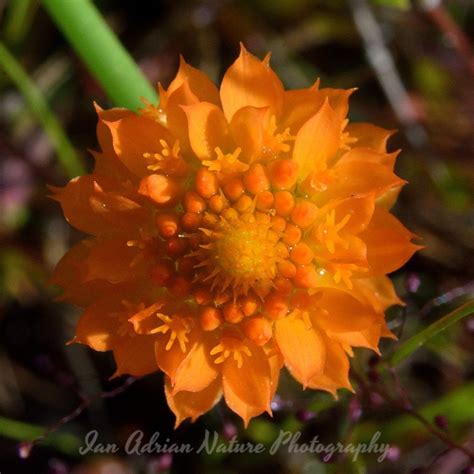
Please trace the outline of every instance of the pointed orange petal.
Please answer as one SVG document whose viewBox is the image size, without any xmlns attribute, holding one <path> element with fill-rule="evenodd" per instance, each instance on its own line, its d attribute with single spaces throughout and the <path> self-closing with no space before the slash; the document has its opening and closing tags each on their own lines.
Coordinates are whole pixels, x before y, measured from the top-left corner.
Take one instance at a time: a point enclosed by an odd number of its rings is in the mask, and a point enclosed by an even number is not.
<svg viewBox="0 0 474 474">
<path fill-rule="evenodd" d="M 378 320 L 378 315 L 372 308 L 363 304 L 347 293 L 331 288 L 325 288 L 315 301 L 316 308 L 311 313 L 312 321 L 320 327 L 331 332 L 349 332 L 362 330 L 371 325 L 374 321 Z"/>
<path fill-rule="evenodd" d="M 329 392 L 335 396 L 337 396 L 337 390 L 340 388 L 346 388 L 352 391 L 352 386 L 349 380 L 349 360 L 341 344 L 332 340 L 324 335 L 326 350 L 326 360 L 323 373 L 312 378 L 308 384 L 308 388 L 324 390 Z"/>
<path fill-rule="evenodd" d="M 205 389 L 209 384 L 215 380 L 218 375 L 218 371 L 216 365 L 209 355 L 210 349 L 209 345 L 204 342 L 200 341 L 192 348 L 189 354 L 183 361 L 177 369 L 174 379 L 173 395 L 181 391 L 199 392 Z"/>
<path fill-rule="evenodd" d="M 155 355 L 156 361 L 159 367 L 171 380 L 174 383 L 178 369 L 183 362 L 189 355 L 196 342 L 194 334 L 190 334 L 188 343 L 185 352 L 182 351 L 179 344 L 175 343 L 168 349 L 166 349 L 169 339 L 169 335 L 160 335 L 156 338 L 155 345 Z"/>
<path fill-rule="evenodd" d="M 319 330 L 308 325 L 308 321 L 305 321 L 295 314 L 281 319 L 275 322 L 274 337 L 283 356 L 285 365 L 293 376 L 305 386 L 306 386 L 313 377 L 321 373 L 324 367 L 325 355 L 325 348 L 323 339 Z"/>
<path fill-rule="evenodd" d="M 393 283 L 387 276 L 382 275 L 375 277 L 353 279 L 354 289 L 357 298 L 361 298 L 373 307 L 376 312 L 383 312 L 392 305 L 405 305 L 396 294 Z"/>
<path fill-rule="evenodd" d="M 299 178 L 302 182 L 311 172 L 316 171 L 325 170 L 327 166 L 327 162 L 336 152 L 339 148 L 341 135 L 341 121 L 336 115 L 329 104 L 327 100 L 319 111 L 303 125 L 296 136 L 293 154 L 293 158 L 299 166 Z"/>
<path fill-rule="evenodd" d="M 383 208 L 376 207 L 372 220 L 367 228 L 360 236 L 365 242 L 367 246 L 367 256 L 370 270 L 373 275 L 381 275 L 389 273 L 396 270 L 406 263 L 417 250 L 422 247 L 411 243 L 414 236 L 399 220 Z"/>
<path fill-rule="evenodd" d="M 180 63 L 178 73 L 169 86 L 166 92 L 167 98 L 185 82 L 187 82 L 192 93 L 201 101 L 209 102 L 216 105 L 220 104 L 219 92 L 216 85 L 210 80 L 206 74 L 185 62 L 184 58 L 180 55 Z M 162 104 L 163 108 L 168 104 Z"/>
<path fill-rule="evenodd" d="M 215 148 L 219 147 L 225 151 L 228 138 L 227 123 L 223 113 L 220 108 L 208 102 L 200 102 L 193 105 L 182 106 L 187 118 L 188 126 L 189 140 L 193 151 L 200 160 L 208 160 L 215 157 Z"/>
<path fill-rule="evenodd" d="M 128 336 L 117 338 L 114 342 L 114 356 L 117 368 L 114 375 L 118 375 L 127 374 L 135 376 L 143 376 L 158 370 L 154 352 L 154 342 L 155 338 L 152 336 L 141 336 L 137 335 L 133 337 Z"/>
<path fill-rule="evenodd" d="M 120 303 L 113 299 L 109 298 L 103 298 L 89 306 L 81 316 L 77 325 L 75 333 L 74 342 L 85 344 L 97 351 L 107 351 L 113 348 L 114 337 L 117 329 L 117 318 L 113 317 L 113 313 L 120 309 Z"/>
<path fill-rule="evenodd" d="M 230 130 L 235 142 L 242 149 L 241 158 L 245 163 L 249 163 L 261 157 L 262 151 L 264 132 L 264 124 L 269 112 L 269 107 L 259 108 L 248 106 L 242 108 L 236 112 L 232 118 L 230 125 Z"/>
<path fill-rule="evenodd" d="M 380 153 L 385 153 L 388 139 L 395 133 L 395 130 L 387 130 L 369 123 L 351 123 L 346 127 L 345 131 L 349 133 L 351 137 L 357 138 L 356 146 L 359 147 L 372 149 Z"/>
<path fill-rule="evenodd" d="M 123 281 L 131 280 L 142 275 L 147 264 L 145 259 L 136 260 L 141 251 L 136 247 L 128 246 L 126 240 L 120 239 L 107 239 L 96 242 L 91 248 L 86 263 L 87 272 L 84 281 L 90 281 L 96 279 L 101 279 L 109 281 L 111 283 L 117 283 Z"/>
<path fill-rule="evenodd" d="M 357 147 L 352 149 L 343 155 L 338 162 L 339 164 L 350 161 L 356 161 L 361 162 L 361 166 L 363 166 L 362 162 L 367 162 L 378 163 L 385 166 L 391 170 L 393 170 L 395 163 L 396 159 L 400 152 L 400 150 L 390 153 L 381 153 L 368 148 Z"/>
<path fill-rule="evenodd" d="M 123 108 L 114 108 L 106 110 L 102 109 L 98 104 L 94 102 L 94 106 L 99 119 L 97 125 L 97 138 L 102 151 L 106 154 L 111 155 L 115 155 L 112 138 L 109 128 L 106 124 L 106 122 L 114 122 L 134 114 L 130 110 Z"/>
<path fill-rule="evenodd" d="M 302 89 L 288 90 L 284 92 L 284 105 L 281 120 L 281 127 L 284 131 L 288 126 L 292 134 L 296 134 L 303 125 L 320 110 L 326 99 L 319 92 L 316 87 L 312 87 Z"/>
<path fill-rule="evenodd" d="M 369 193 L 374 193 L 376 197 L 380 196 L 392 188 L 402 185 L 407 182 L 398 177 L 387 167 L 377 163 L 353 161 L 345 161 L 347 162 L 337 163 L 332 169 L 334 174 L 332 181 L 326 190 L 315 196 L 315 200 L 319 202 L 325 202 L 332 198 L 350 197 L 356 195 L 363 195 Z"/>
<path fill-rule="evenodd" d="M 341 121 L 345 119 L 347 115 L 349 108 L 349 104 L 348 100 L 350 96 L 356 89 L 343 89 L 323 88 L 318 91 L 320 95 L 328 99 L 332 109 Z"/>
<path fill-rule="evenodd" d="M 125 166 L 137 176 L 141 177 L 149 174 L 148 167 L 149 163 L 144 157 L 144 153 L 160 153 L 163 147 L 159 140 L 165 140 L 171 147 L 173 144 L 169 132 L 160 124 L 155 121 L 145 117 L 134 114 L 115 121 L 108 121 L 104 122 L 109 128 L 112 138 L 114 151 Z"/>
<path fill-rule="evenodd" d="M 223 387 L 225 399 L 228 406 L 243 419 L 246 427 L 251 418 L 260 414 L 265 411 L 270 410 L 271 380 L 271 373 L 269 364 L 265 353 L 262 348 L 253 345 L 249 343 L 248 345 L 251 355 L 242 354 L 242 366 L 239 368 L 237 363 L 231 355 L 223 362 L 222 375 L 223 373 Z"/>
<path fill-rule="evenodd" d="M 179 139 L 180 146 L 181 150 L 185 152 L 190 149 L 190 144 L 188 130 L 188 121 L 182 106 L 190 106 L 198 103 L 200 101 L 192 91 L 188 81 L 184 80 L 182 84 L 173 92 L 169 96 L 165 110 L 167 118 L 167 127 L 173 136 Z M 172 142 L 168 145 L 172 146 Z"/>
<path fill-rule="evenodd" d="M 207 386 L 204 390 L 197 392 L 191 392 L 183 391 L 173 394 L 172 385 L 169 377 L 165 377 L 165 393 L 168 405 L 176 417 L 175 429 L 186 419 L 190 417 L 193 422 L 200 416 L 210 410 L 220 399 L 222 395 L 221 384 L 221 380 L 217 379 Z"/>
<path fill-rule="evenodd" d="M 260 107 L 269 107 L 273 114 L 277 116 L 281 113 L 283 98 L 283 87 L 279 79 L 269 66 L 267 66 L 254 56 L 247 51 L 242 44 L 239 58 L 232 64 L 226 72 L 223 78 L 220 90 L 220 94 L 224 112 L 228 121 L 230 121 L 235 113 L 240 109 L 247 106 Z"/>
</svg>

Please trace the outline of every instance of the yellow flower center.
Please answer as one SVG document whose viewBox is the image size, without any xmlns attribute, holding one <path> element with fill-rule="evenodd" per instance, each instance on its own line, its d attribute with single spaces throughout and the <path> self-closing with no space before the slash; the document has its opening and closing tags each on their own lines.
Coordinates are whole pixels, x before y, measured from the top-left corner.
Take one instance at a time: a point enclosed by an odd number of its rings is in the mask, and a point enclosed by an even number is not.
<svg viewBox="0 0 474 474">
<path fill-rule="evenodd" d="M 199 255 L 204 257 L 198 267 L 206 267 L 210 274 L 203 280 L 211 280 L 213 288 L 217 287 L 222 291 L 231 286 L 234 295 L 247 294 L 249 289 L 268 289 L 277 272 L 277 264 L 279 260 L 276 243 L 279 237 L 270 228 L 268 223 L 256 221 L 251 213 L 246 221 L 238 217 L 230 223 L 223 218 L 215 230 L 210 232 L 205 229 L 201 229 L 210 239 L 209 243 L 201 246 L 202 250 Z"/>
</svg>

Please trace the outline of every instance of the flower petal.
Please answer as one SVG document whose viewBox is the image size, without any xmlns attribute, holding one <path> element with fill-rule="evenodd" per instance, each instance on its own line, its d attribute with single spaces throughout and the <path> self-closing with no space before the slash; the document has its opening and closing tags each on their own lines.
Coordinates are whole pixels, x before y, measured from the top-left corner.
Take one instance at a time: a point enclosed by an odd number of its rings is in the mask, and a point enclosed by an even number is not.
<svg viewBox="0 0 474 474">
<path fill-rule="evenodd" d="M 359 147 L 372 149 L 380 153 L 385 153 L 388 139 L 397 131 L 393 130 L 387 130 L 369 123 L 351 123 L 346 127 L 345 131 L 349 133 L 351 137 L 357 138 L 356 146 Z"/>
<path fill-rule="evenodd" d="M 329 104 L 327 99 L 319 111 L 303 125 L 296 136 L 293 153 L 293 158 L 299 166 L 299 180 L 302 181 L 308 177 L 311 173 L 326 169 L 328 160 L 334 155 L 339 148 L 340 144 L 342 122 L 336 115 Z"/>
<path fill-rule="evenodd" d="M 242 365 L 240 368 L 233 357 L 228 357 L 223 363 L 222 373 L 223 377 L 223 387 L 225 399 L 228 406 L 244 420 L 245 427 L 247 427 L 249 421 L 252 417 L 256 416 L 265 411 L 270 411 L 271 383 L 271 372 L 267 357 L 263 349 L 254 345 L 249 343 L 248 347 L 250 355 L 244 354 L 242 357 Z"/>
<path fill-rule="evenodd" d="M 216 85 L 210 80 L 206 74 L 186 63 L 183 57 L 180 55 L 180 63 L 178 73 L 169 86 L 166 92 L 167 98 L 185 82 L 187 82 L 192 93 L 201 101 L 209 102 L 216 105 L 220 104 L 219 92 Z M 167 104 L 162 103 L 161 106 L 165 108 Z"/>
<path fill-rule="evenodd" d="M 155 337 L 151 336 L 143 336 L 137 335 L 134 337 L 120 337 L 115 340 L 113 350 L 117 368 L 114 376 L 125 374 L 136 376 L 143 376 L 158 370 L 154 352 Z"/>
<path fill-rule="evenodd" d="M 373 275 L 383 275 L 395 271 L 407 262 L 416 251 L 422 247 L 411 243 L 411 239 L 415 237 L 403 224 L 385 209 L 378 207 L 375 210 L 372 220 L 366 230 L 359 235 L 367 243 L 367 256 L 370 270 Z"/>
<path fill-rule="evenodd" d="M 199 392 L 203 390 L 212 382 L 216 379 L 218 372 L 216 365 L 209 355 L 210 348 L 206 340 L 201 340 L 190 350 L 189 354 L 182 362 L 177 369 L 174 379 L 173 395 L 181 391 Z"/>
<path fill-rule="evenodd" d="M 230 121 L 235 113 L 240 109 L 247 106 L 260 107 L 269 107 L 273 114 L 279 116 L 281 112 L 283 101 L 283 87 L 280 80 L 270 67 L 266 65 L 247 51 L 242 44 L 239 57 L 229 68 L 226 72 L 223 78 L 220 90 L 220 94 L 224 112 L 228 121 Z"/>
<path fill-rule="evenodd" d="M 303 320 L 297 312 L 293 314 L 283 318 L 275 322 L 274 337 L 283 356 L 285 365 L 294 377 L 306 386 L 313 377 L 322 373 L 325 359 L 325 346 L 320 331 Z"/>
<path fill-rule="evenodd" d="M 207 386 L 204 390 L 197 392 L 192 392 L 182 391 L 178 393 L 173 393 L 171 381 L 169 377 L 165 377 L 165 393 L 168 405 L 175 415 L 176 419 L 175 428 L 177 428 L 186 418 L 190 418 L 194 422 L 197 418 L 211 409 L 220 400 L 222 395 L 221 380 L 217 379 Z"/>
<path fill-rule="evenodd" d="M 337 396 L 337 390 L 340 388 L 346 388 L 353 391 L 349 378 L 349 361 L 346 353 L 341 345 L 324 335 L 326 351 L 326 359 L 323 373 L 314 377 L 308 382 L 308 388 L 324 390 L 330 392 L 333 396 Z"/>
<path fill-rule="evenodd" d="M 149 163 L 144 156 L 145 153 L 160 153 L 163 147 L 159 140 L 165 140 L 168 144 L 172 143 L 171 137 L 168 131 L 160 124 L 149 118 L 133 114 L 118 120 L 112 121 L 104 121 L 110 131 L 112 138 L 114 151 L 124 165 L 138 177 L 146 176 L 149 172 Z"/>
<path fill-rule="evenodd" d="M 314 300 L 314 309 L 311 313 L 312 321 L 319 327 L 325 330 L 337 333 L 363 330 L 372 324 L 378 317 L 374 310 L 369 306 L 364 305 L 352 296 L 345 292 L 330 288 L 325 288 Z"/>
<path fill-rule="evenodd" d="M 227 123 L 223 113 L 220 108 L 208 102 L 200 102 L 195 104 L 183 107 L 188 123 L 189 140 L 193 151 L 200 160 L 208 160 L 214 157 L 215 153 L 215 148 L 218 147 L 225 150 L 227 148 L 228 138 Z"/>
</svg>

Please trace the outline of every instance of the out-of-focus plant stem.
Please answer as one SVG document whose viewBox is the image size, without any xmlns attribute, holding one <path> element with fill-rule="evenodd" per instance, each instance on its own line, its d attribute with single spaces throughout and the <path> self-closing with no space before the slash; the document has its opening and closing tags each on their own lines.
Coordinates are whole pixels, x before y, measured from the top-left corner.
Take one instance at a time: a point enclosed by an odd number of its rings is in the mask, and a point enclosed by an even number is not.
<svg viewBox="0 0 474 474">
<path fill-rule="evenodd" d="M 6 43 L 10 46 L 16 45 L 24 39 L 28 32 L 31 26 L 36 10 L 38 6 L 39 0 L 10 0 L 7 10 L 3 35 Z"/>
<path fill-rule="evenodd" d="M 134 61 L 111 30 L 90 0 L 43 0 L 44 6 L 56 24 L 61 30 L 92 73 L 102 86 L 115 105 L 135 110 L 141 105 L 140 100 L 142 96 L 153 103 L 158 103 L 158 97 L 156 92 L 141 72 Z"/>
<path fill-rule="evenodd" d="M 393 366 L 397 365 L 426 343 L 430 339 L 462 319 L 474 313 L 474 300 L 468 302 L 427 327 L 403 343 L 389 359 L 388 363 Z"/>
<path fill-rule="evenodd" d="M 57 153 L 59 161 L 69 177 L 74 177 L 84 173 L 84 168 L 76 152 L 67 137 L 61 125 L 52 111 L 43 95 L 39 89 L 34 83 L 20 64 L 1 41 L 0 43 L 0 66 L 22 94 L 33 114 L 42 126 L 45 132 L 51 141 Z"/>
</svg>

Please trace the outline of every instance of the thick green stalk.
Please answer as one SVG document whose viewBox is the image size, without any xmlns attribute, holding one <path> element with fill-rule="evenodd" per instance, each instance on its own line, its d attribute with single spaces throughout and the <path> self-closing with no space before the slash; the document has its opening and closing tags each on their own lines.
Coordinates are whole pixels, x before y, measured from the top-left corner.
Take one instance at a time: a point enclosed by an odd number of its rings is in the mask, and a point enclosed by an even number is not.
<svg viewBox="0 0 474 474">
<path fill-rule="evenodd" d="M 466 317 L 474 313 L 474 299 L 461 306 L 424 329 L 399 346 L 395 353 L 391 356 L 388 362 L 390 365 L 395 366 L 405 359 L 422 346 L 430 339 L 465 317 Z"/>
<path fill-rule="evenodd" d="M 49 107 L 48 104 L 41 91 L 31 79 L 21 65 L 5 46 L 0 41 L 0 67 L 20 91 L 34 116 L 42 126 L 45 132 L 51 141 L 57 153 L 60 162 L 69 177 L 74 177 L 84 173 L 84 169 L 73 147 L 69 141 L 62 127 L 54 114 Z"/>
<path fill-rule="evenodd" d="M 133 60 L 106 23 L 99 12 L 90 0 L 43 0 L 43 4 L 50 15 L 94 76 L 99 82 L 115 105 L 135 110 L 141 105 L 140 98 L 143 97 L 153 103 L 158 103 L 158 97 L 156 92 L 141 72 Z"/>
</svg>

